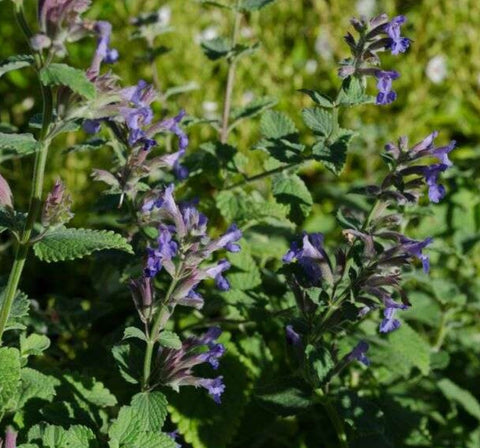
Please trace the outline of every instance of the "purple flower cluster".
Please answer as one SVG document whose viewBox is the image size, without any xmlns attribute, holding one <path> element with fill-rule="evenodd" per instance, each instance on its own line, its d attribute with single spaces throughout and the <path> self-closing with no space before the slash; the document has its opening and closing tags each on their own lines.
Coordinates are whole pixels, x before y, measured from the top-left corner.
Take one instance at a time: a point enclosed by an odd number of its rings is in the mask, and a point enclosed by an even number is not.
<svg viewBox="0 0 480 448">
<path fill-rule="evenodd" d="M 346 357 L 348 362 L 350 362 L 356 360 L 362 363 L 366 366 L 368 367 L 370 365 L 370 361 L 367 357 L 366 354 L 369 349 L 369 345 L 368 343 L 364 341 L 360 341 L 354 348 Z"/>
<path fill-rule="evenodd" d="M 400 75 L 397 71 L 391 70 L 385 70 L 371 67 L 380 65 L 380 59 L 378 53 L 388 50 L 394 55 L 405 52 L 408 48 L 410 44 L 410 39 L 401 36 L 400 26 L 406 22 L 405 16 L 399 16 L 395 17 L 389 21 L 387 14 L 383 14 L 368 21 L 364 20 L 352 19 L 351 23 L 360 35 L 357 41 L 350 32 L 344 37 L 350 48 L 353 57 L 343 62 L 338 74 L 343 78 L 351 76 L 374 76 L 377 81 L 377 85 L 378 93 L 376 99 L 377 105 L 386 105 L 392 103 L 397 97 L 396 93 L 392 88 L 392 84 L 393 80 L 398 79 Z"/>
<path fill-rule="evenodd" d="M 220 343 L 216 342 L 221 333 L 221 329 L 217 327 L 211 327 L 202 337 L 190 337 L 184 341 L 180 350 L 176 350 L 167 348 L 161 348 L 159 352 L 159 364 L 161 365 L 160 378 L 161 383 L 169 386 L 178 391 L 179 387 L 184 386 L 204 387 L 216 403 L 220 404 L 222 395 L 225 389 L 222 375 L 215 378 L 206 378 L 196 377 L 192 369 L 196 366 L 207 363 L 215 370 L 219 368 L 219 360 L 225 352 L 225 347 Z M 206 346 L 207 350 L 201 350 Z"/>
<path fill-rule="evenodd" d="M 362 318 L 370 311 L 376 309 L 379 305 L 383 306 L 384 318 L 380 325 L 380 332 L 389 332 L 398 328 L 401 324 L 395 317 L 397 309 L 403 310 L 409 308 L 408 302 L 398 303 L 393 300 L 392 296 L 397 290 L 403 298 L 400 287 L 400 277 L 398 269 L 416 259 L 420 260 L 426 273 L 429 269 L 429 257 L 421 251 L 433 241 L 430 237 L 422 241 L 412 240 L 394 231 L 381 231 L 369 233 L 351 229 L 344 232 L 352 243 L 357 238 L 364 243 L 364 257 L 362 261 L 368 268 L 355 282 L 355 298 L 359 307 L 358 317 Z M 284 263 L 297 262 L 308 281 L 301 283 L 307 287 L 325 287 L 325 279 L 330 286 L 342 280 L 347 261 L 342 257 L 337 258 L 337 265 L 334 269 L 329 257 L 323 247 L 323 234 L 303 234 L 302 245 L 293 242 L 290 249 L 283 258 Z M 286 328 L 287 340 L 293 344 L 299 339 L 291 326 Z M 387 240 L 394 241 L 389 247 L 385 247 L 381 242 Z M 296 300 L 299 304 L 303 302 Z"/>
<path fill-rule="evenodd" d="M 207 218 L 195 208 L 192 203 L 177 204 L 173 196 L 173 185 L 169 185 L 158 197 L 147 198 L 143 205 L 142 210 L 147 221 L 158 228 L 158 234 L 156 245 L 147 249 L 147 257 L 144 270 L 144 277 L 153 278 L 163 269 L 175 280 L 176 286 L 172 292 L 170 299 L 172 305 L 178 304 L 193 307 L 199 309 L 203 306 L 203 298 L 196 292 L 196 288 L 203 279 L 213 278 L 218 289 L 225 291 L 230 288 L 229 282 L 224 276 L 224 272 L 230 267 L 230 263 L 224 258 L 215 264 L 208 264 L 204 267 L 204 262 L 216 251 L 224 249 L 230 252 L 237 252 L 241 249 L 237 242 L 242 236 L 241 231 L 234 224 L 219 238 L 212 240 L 207 236 Z"/>
<path fill-rule="evenodd" d="M 386 145 L 387 154 L 392 158 L 395 165 L 395 170 L 384 182 L 384 187 L 402 184 L 401 190 L 394 193 L 396 199 L 409 201 L 413 201 L 417 199 L 419 195 L 418 188 L 424 181 L 428 188 L 428 195 L 430 202 L 437 203 L 444 197 L 446 193 L 444 186 L 438 183 L 439 176 L 453 165 L 448 155 L 455 147 L 456 142 L 452 140 L 448 145 L 440 147 L 435 146 L 434 141 L 438 134 L 435 130 L 420 142 L 416 144 L 411 148 L 408 147 L 408 139 L 405 137 L 401 137 L 396 145 L 392 143 Z M 425 163 L 429 159 L 436 159 L 438 163 L 430 164 Z M 398 179 L 403 179 L 403 182 L 399 183 Z"/>
</svg>

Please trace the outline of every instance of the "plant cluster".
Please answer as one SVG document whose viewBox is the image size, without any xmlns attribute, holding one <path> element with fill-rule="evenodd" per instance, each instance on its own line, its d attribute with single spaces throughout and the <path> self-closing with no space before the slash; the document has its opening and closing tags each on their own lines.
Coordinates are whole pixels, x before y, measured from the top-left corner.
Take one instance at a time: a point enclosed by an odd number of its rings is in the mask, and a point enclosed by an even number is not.
<svg viewBox="0 0 480 448">
<path fill-rule="evenodd" d="M 43 102 L 23 132 L 0 128 L 0 160 L 10 168 L 23 157 L 34 157 L 30 199 L 26 211 L 7 174 L 0 177 L 0 226 L 11 262 L 0 293 L 0 425 L 4 448 L 150 448 L 248 446 L 444 446 L 454 432 L 473 448 L 475 439 L 452 417 L 411 402 L 438 389 L 433 381 L 415 390 L 416 372 L 424 376 L 449 364 L 441 350 L 448 322 L 443 322 L 432 349 L 416 327 L 403 319 L 423 304 L 411 297 L 428 279 L 433 238 L 415 239 L 408 224 L 447 196 L 443 174 L 453 166 L 449 156 L 457 143 L 436 144 L 437 130 L 412 146 L 404 135 L 395 143 L 387 143 L 381 156 L 385 165 L 373 181 L 352 185 L 337 197 L 335 207 L 341 238 L 331 239 L 308 222 L 317 203 L 316 188 L 336 182 L 346 163 L 351 142 L 358 133 L 345 118 L 345 110 L 368 107 L 388 108 L 398 98 L 392 84 L 401 74 L 389 67 L 415 44 L 402 34 L 406 16 L 351 19 L 352 32 L 344 37 L 352 55 L 340 62 L 337 94 L 329 96 L 315 89 L 301 89 L 313 104 L 301 110 L 302 129 L 285 113 L 275 110 L 276 100 L 270 97 L 255 98 L 243 106 L 235 105 L 236 70 L 246 57 L 260 51 L 260 43 L 241 38 L 241 24 L 256 14 L 267 14 L 273 0 L 202 1 L 204 8 L 212 8 L 231 17 L 231 35 L 201 41 L 202 53 L 225 71 L 221 116 L 198 117 L 171 103 L 170 97 L 190 92 L 191 84 L 162 92 L 158 70 L 159 58 L 169 51 L 156 43 L 168 29 L 162 10 L 131 18 L 132 47 L 145 40 L 144 62 L 150 67 L 153 84 L 139 78 L 134 85 L 125 85 L 115 71 L 123 56 L 112 44 L 112 24 L 86 17 L 90 0 L 38 0 L 35 21 L 28 1 L 0 0 L 1 8 L 14 16 L 29 51 L 0 62 L 0 76 L 27 67 L 37 76 Z M 33 254 L 40 262 L 58 263 L 92 256 L 92 280 L 104 304 L 96 310 L 82 305 L 62 308 L 61 299 L 44 303 L 30 298 L 20 287 Z M 85 140 L 61 153 L 102 151 L 109 156 L 91 173 L 92 187 L 103 190 L 92 212 L 91 227 L 76 227 L 71 193 L 59 177 L 47 192 L 45 175 L 52 150 L 65 145 L 65 137 L 74 133 Z M 443 395 L 479 419 L 480 407 L 473 395 L 445 377 L 437 385 Z M 251 149 L 234 140 L 236 129 L 258 115 L 260 138 Z M 90 63 L 80 68 L 69 65 L 70 46 L 93 43 Z M 196 146 L 189 133 L 205 129 L 209 139 Z M 311 168 L 322 174 L 313 180 L 304 174 Z M 250 160 L 260 161 L 256 172 L 252 173 Z M 394 416 L 404 416 L 399 429 Z"/>
</svg>

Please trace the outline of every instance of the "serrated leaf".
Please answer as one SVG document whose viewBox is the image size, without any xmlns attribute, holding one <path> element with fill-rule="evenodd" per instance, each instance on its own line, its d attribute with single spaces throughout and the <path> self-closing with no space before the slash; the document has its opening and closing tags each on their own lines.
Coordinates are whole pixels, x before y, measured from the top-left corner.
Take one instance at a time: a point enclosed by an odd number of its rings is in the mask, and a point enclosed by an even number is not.
<svg viewBox="0 0 480 448">
<path fill-rule="evenodd" d="M 133 384 L 137 384 L 143 373 L 142 369 L 143 367 L 143 352 L 131 343 L 126 342 L 112 347 L 112 353 L 120 372 L 125 381 Z"/>
<path fill-rule="evenodd" d="M 304 121 L 306 125 L 316 133 L 323 136 L 328 137 L 330 136 L 335 128 L 334 118 L 333 113 L 327 110 L 320 108 L 316 107 L 314 108 L 306 108 L 302 110 L 302 116 Z"/>
<path fill-rule="evenodd" d="M 33 135 L 28 133 L 22 134 L 12 134 L 0 133 L 0 162 L 13 158 L 22 157 L 35 153 L 40 147 L 40 143 L 35 139 Z"/>
<path fill-rule="evenodd" d="M 182 347 L 182 343 L 178 335 L 175 333 L 171 331 L 165 330 L 160 333 L 158 337 L 158 342 L 161 346 L 178 350 Z"/>
<path fill-rule="evenodd" d="M 237 222 L 240 225 L 244 223 L 263 222 L 278 226 L 279 225 L 286 227 L 291 227 L 294 225 L 285 217 L 288 211 L 286 207 L 273 201 L 266 201 L 254 192 L 249 195 L 242 191 L 222 191 L 216 195 L 216 204 L 222 215 L 229 221 Z"/>
<path fill-rule="evenodd" d="M 310 344 L 308 344 L 305 350 L 306 359 L 309 365 L 310 375 L 312 375 L 314 381 L 319 385 L 320 385 L 325 381 L 335 365 L 330 352 L 325 346 L 316 347 Z"/>
<path fill-rule="evenodd" d="M 157 432 L 162 429 L 167 413 L 167 406 L 168 404 L 165 395 L 160 392 L 144 392 L 137 394 L 132 398 L 131 405 L 133 411 L 134 411 L 138 426 L 143 431 L 150 431 Z"/>
<path fill-rule="evenodd" d="M 221 37 L 216 37 L 216 38 L 208 40 L 203 41 L 201 44 L 202 49 L 205 55 L 211 60 L 217 60 L 221 58 L 225 57 L 230 53 L 231 49 L 229 42 L 225 38 Z"/>
<path fill-rule="evenodd" d="M 303 181 L 299 176 L 295 175 L 285 176 L 287 175 L 278 175 L 273 177 L 272 187 L 272 191 L 277 201 L 290 207 L 288 216 L 290 220 L 298 224 L 300 223 L 310 214 L 313 203 L 312 197 L 308 189 Z"/>
<path fill-rule="evenodd" d="M 327 146 L 326 141 L 322 139 L 317 142 L 312 148 L 312 153 L 315 159 L 322 162 L 328 170 L 337 175 L 341 173 L 345 164 L 349 145 L 349 144 L 354 134 L 346 131 L 338 137 L 335 141 Z"/>
<path fill-rule="evenodd" d="M 91 429 L 85 426 L 79 425 L 73 425 L 66 429 L 60 426 L 40 424 L 32 427 L 29 431 L 28 435 L 29 441 L 37 442 L 41 442 L 44 448 L 95 448 L 98 446 L 95 435 Z"/>
<path fill-rule="evenodd" d="M 447 378 L 443 378 L 437 382 L 437 385 L 447 399 L 451 400 L 457 403 L 464 408 L 464 410 L 474 417 L 478 420 L 480 420 L 480 404 L 473 394 L 467 390 L 460 387 Z"/>
<path fill-rule="evenodd" d="M 46 375 L 36 370 L 27 367 L 22 369 L 21 370 L 21 383 L 17 405 L 17 409 L 22 409 L 29 399 L 35 399 L 51 402 L 56 394 L 55 388 L 60 385 L 60 381 L 54 377 Z"/>
<path fill-rule="evenodd" d="M 136 338 L 141 340 L 146 341 L 146 336 L 144 332 L 136 327 L 128 327 L 124 329 L 123 339 L 122 337 L 123 340 L 131 338 Z"/>
<path fill-rule="evenodd" d="M 18 350 L 14 348 L 2 347 L 0 349 L 0 412 L 5 410 L 13 405 L 12 400 L 15 396 L 20 382 L 20 354 Z"/>
<path fill-rule="evenodd" d="M 423 375 L 428 375 L 430 368 L 430 347 L 426 341 L 411 327 L 407 324 L 403 322 L 401 328 L 390 333 L 388 338 L 389 342 L 388 350 L 395 352 L 399 356 L 407 363 L 411 366 L 417 367 Z"/>
<path fill-rule="evenodd" d="M 298 379 L 292 378 L 286 378 L 275 381 L 274 383 L 263 385 L 257 388 L 255 392 L 256 398 L 262 406 L 275 413 L 284 416 L 295 415 L 308 409 L 313 403 L 311 396 L 311 392 L 304 384 L 300 383 Z"/>
<path fill-rule="evenodd" d="M 259 10 L 263 8 L 274 1 L 276 0 L 243 0 L 239 8 L 239 10 L 244 11 L 254 11 Z"/>
<path fill-rule="evenodd" d="M 6 330 L 21 329 L 25 328 L 23 321 L 28 315 L 30 304 L 30 302 L 27 295 L 22 292 L 17 290 L 8 318 L 6 326 Z M 3 284 L 0 293 L 0 307 L 3 306 L 5 290 L 5 288 Z"/>
<path fill-rule="evenodd" d="M 354 77 L 348 77 L 343 81 L 341 90 L 337 100 L 340 105 L 350 106 L 370 103 L 374 102 L 374 98 L 365 94 L 365 89 L 362 83 L 361 79 Z"/>
<path fill-rule="evenodd" d="M 33 56 L 29 55 L 17 55 L 15 56 L 11 56 L 5 59 L 0 62 L 0 77 L 2 77 L 5 73 L 22 68 L 27 67 L 33 64 L 34 60 Z"/>
<path fill-rule="evenodd" d="M 34 253 L 40 260 L 48 262 L 53 262 L 77 259 L 89 255 L 95 251 L 110 249 L 114 249 L 124 251 L 128 253 L 133 253 L 133 249 L 127 241 L 122 236 L 111 231 L 74 228 L 60 228 L 60 229 L 49 232 L 38 242 L 34 244 Z"/>
<path fill-rule="evenodd" d="M 82 400 L 98 407 L 106 407 L 115 406 L 117 403 L 115 396 L 100 382 L 95 379 L 90 377 L 87 379 L 79 375 L 72 375 L 68 374 L 63 377 L 67 383 L 68 383 L 74 388 L 76 396 L 80 396 Z"/>
<path fill-rule="evenodd" d="M 138 414 L 138 408 L 133 409 L 133 406 L 123 406 L 120 410 L 117 419 L 110 428 L 108 433 L 110 438 L 110 447 L 115 448 L 176 448 L 176 444 L 172 437 L 157 431 L 146 431 L 142 430 L 144 422 L 140 421 L 140 416 L 144 416 L 144 414 Z"/>
<path fill-rule="evenodd" d="M 45 335 L 36 334 L 34 333 L 26 337 L 22 334 L 20 337 L 20 351 L 22 357 L 35 356 L 41 355 L 44 351 L 48 349 L 50 345 L 50 339 Z"/>
<path fill-rule="evenodd" d="M 331 98 L 328 97 L 328 96 L 316 91 L 307 89 L 300 89 L 299 91 L 306 94 L 317 104 L 322 107 L 330 109 L 334 107 L 334 103 Z"/>
<path fill-rule="evenodd" d="M 88 99 L 94 99 L 96 95 L 95 87 L 87 77 L 85 72 L 65 64 L 57 63 L 53 63 L 41 69 L 39 75 L 41 82 L 45 85 L 65 86 L 69 88 L 74 92 Z"/>
<path fill-rule="evenodd" d="M 281 112 L 268 110 L 262 116 L 260 126 L 261 132 L 263 136 L 269 139 L 277 139 L 298 134 L 298 131 L 293 121 L 285 114 Z"/>
</svg>

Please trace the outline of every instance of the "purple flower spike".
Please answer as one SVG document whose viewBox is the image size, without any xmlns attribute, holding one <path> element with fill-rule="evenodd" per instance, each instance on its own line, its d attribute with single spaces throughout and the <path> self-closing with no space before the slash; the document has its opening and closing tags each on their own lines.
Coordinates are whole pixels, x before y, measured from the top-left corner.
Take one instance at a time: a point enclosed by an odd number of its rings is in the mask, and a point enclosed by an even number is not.
<svg viewBox="0 0 480 448">
<path fill-rule="evenodd" d="M 205 388 L 216 403 L 219 404 L 221 403 L 221 396 L 225 390 L 225 386 L 223 383 L 223 376 L 220 376 L 214 379 L 203 379 L 199 381 L 199 385 Z"/>
<path fill-rule="evenodd" d="M 95 134 L 99 132 L 101 127 L 101 121 L 99 120 L 92 120 L 88 119 L 83 122 L 83 128 L 86 133 L 91 134 Z"/>
<path fill-rule="evenodd" d="M 219 261 L 219 262 L 216 266 L 209 268 L 206 272 L 207 276 L 215 279 L 215 283 L 218 289 L 222 291 L 226 291 L 230 289 L 230 285 L 227 279 L 224 278 L 222 274 L 225 270 L 229 269 L 231 265 L 226 259 L 224 259 Z"/>
<path fill-rule="evenodd" d="M 417 258 L 422 262 L 423 269 L 425 273 L 428 273 L 430 265 L 428 256 L 422 253 L 422 250 L 430 244 L 434 240 L 431 238 L 426 238 L 425 240 L 421 241 L 410 240 L 410 239 L 404 237 L 401 241 L 403 245 L 403 248 L 408 254 Z"/>
<path fill-rule="evenodd" d="M 445 171 L 449 166 L 442 164 L 437 164 L 435 165 L 428 166 L 423 169 L 424 176 L 428 187 L 428 192 L 429 200 L 434 203 L 438 203 L 445 195 L 446 193 L 444 185 L 438 184 L 438 178 L 441 172 Z"/>
<path fill-rule="evenodd" d="M 354 349 L 347 355 L 347 359 L 350 361 L 356 360 L 362 363 L 366 366 L 368 367 L 370 365 L 370 361 L 367 357 L 366 354 L 369 349 L 369 345 L 368 343 L 364 341 L 360 341 Z"/>
<path fill-rule="evenodd" d="M 395 330 L 399 328 L 401 324 L 399 320 L 395 319 L 395 315 L 398 309 L 404 310 L 408 308 L 408 305 L 403 304 L 399 304 L 390 298 L 386 298 L 384 301 L 385 305 L 384 314 L 384 318 L 380 324 L 379 331 L 383 333 L 387 333 Z"/>
<path fill-rule="evenodd" d="M 285 327 L 285 331 L 286 339 L 289 344 L 297 347 L 301 345 L 301 336 L 294 330 L 292 325 L 288 325 Z"/>
<path fill-rule="evenodd" d="M 408 48 L 410 44 L 410 39 L 400 36 L 400 28 L 402 24 L 406 22 L 406 18 L 403 16 L 398 16 L 393 18 L 390 22 L 386 24 L 384 30 L 392 41 L 387 45 L 393 55 L 396 55 L 400 53 L 404 53 Z"/>
<path fill-rule="evenodd" d="M 452 166 L 453 164 L 448 157 L 448 154 L 455 148 L 456 142 L 457 141 L 452 140 L 449 145 L 442 147 L 436 148 L 436 149 L 432 151 L 432 156 L 433 155 L 438 158 L 440 164 L 444 165 L 448 167 Z"/>
<path fill-rule="evenodd" d="M 396 100 L 397 95 L 392 89 L 392 81 L 399 78 L 399 73 L 395 71 L 384 71 L 380 70 L 376 73 L 377 83 L 377 87 L 379 91 L 377 95 L 376 102 L 377 105 L 386 105 L 391 103 Z"/>
</svg>

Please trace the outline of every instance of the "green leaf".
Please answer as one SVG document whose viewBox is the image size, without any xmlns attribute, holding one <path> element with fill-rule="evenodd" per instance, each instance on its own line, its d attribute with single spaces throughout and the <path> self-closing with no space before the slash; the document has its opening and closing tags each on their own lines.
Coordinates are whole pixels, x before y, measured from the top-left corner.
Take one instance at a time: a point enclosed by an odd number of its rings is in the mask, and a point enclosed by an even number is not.
<svg viewBox="0 0 480 448">
<path fill-rule="evenodd" d="M 18 350 L 14 348 L 2 347 L 0 349 L 0 412 L 6 410 L 14 405 L 14 401 L 20 381 L 20 354 Z"/>
<path fill-rule="evenodd" d="M 252 289 L 261 284 L 261 278 L 260 271 L 255 262 L 251 254 L 247 243 L 245 240 L 241 240 L 239 245 L 243 248 L 240 252 L 228 254 L 228 259 L 232 266 L 227 275 L 227 278 L 232 288 L 238 290 L 247 290 Z"/>
<path fill-rule="evenodd" d="M 134 411 L 138 424 L 142 431 L 151 431 L 156 432 L 160 431 L 163 426 L 167 413 L 167 406 L 168 404 L 165 395 L 160 392 L 143 392 L 138 394 L 137 394 L 132 398 L 131 405 L 133 411 Z"/>
<path fill-rule="evenodd" d="M 146 415 L 142 412 L 138 413 L 139 408 L 131 406 L 123 406 L 120 410 L 117 419 L 110 428 L 108 433 L 110 438 L 110 448 L 176 448 L 176 443 L 172 438 L 165 434 L 158 432 L 158 429 L 154 431 L 143 431 L 145 422 L 140 419 Z"/>
<path fill-rule="evenodd" d="M 178 350 L 182 347 L 182 343 L 178 335 L 175 333 L 171 331 L 165 330 L 160 333 L 158 337 L 158 342 L 161 346 Z"/>
<path fill-rule="evenodd" d="M 276 0 L 243 0 L 240 6 L 239 10 L 244 11 L 252 11 L 259 10 L 263 8 L 274 1 Z"/>
<path fill-rule="evenodd" d="M 447 378 L 443 378 L 437 382 L 437 385 L 446 398 L 453 401 L 457 403 L 464 408 L 464 410 L 474 417 L 478 420 L 480 420 L 480 404 L 473 394 L 467 390 L 460 387 Z"/>
<path fill-rule="evenodd" d="M 313 403 L 311 396 L 311 391 L 302 383 L 297 379 L 293 378 L 284 378 L 263 386 L 256 388 L 256 398 L 262 406 L 273 412 L 282 416 L 288 416 L 295 415 L 308 409 Z"/>
<path fill-rule="evenodd" d="M 35 139 L 33 135 L 28 133 L 24 134 L 8 134 L 0 132 L 0 162 L 14 158 L 23 157 L 35 153 L 40 148 L 40 144 Z"/>
<path fill-rule="evenodd" d="M 302 110 L 303 119 L 306 125 L 316 133 L 323 136 L 328 137 L 330 136 L 335 128 L 334 118 L 333 113 L 327 110 L 320 108 L 317 107 L 313 108 L 306 108 Z"/>
<path fill-rule="evenodd" d="M 21 383 L 20 392 L 17 405 L 17 409 L 22 409 L 27 402 L 31 399 L 41 400 L 51 402 L 56 394 L 55 388 L 60 385 L 60 381 L 54 377 L 46 375 L 36 370 L 26 367 L 21 370 Z"/>
<path fill-rule="evenodd" d="M 114 406 L 118 403 L 115 397 L 102 383 L 91 377 L 85 378 L 79 375 L 74 375 L 68 374 L 63 377 L 67 383 L 69 383 L 74 390 L 77 397 L 81 397 L 83 401 L 87 402 L 97 407 L 107 407 Z"/>
<path fill-rule="evenodd" d="M 84 152 L 91 151 L 103 148 L 108 144 L 107 140 L 100 138 L 94 138 L 86 141 L 82 143 L 77 144 L 68 148 L 63 152 L 67 153 L 80 152 Z"/>
<path fill-rule="evenodd" d="M 389 342 L 388 350 L 394 352 L 403 359 L 405 364 L 412 366 L 417 367 L 423 375 L 428 375 L 430 368 L 430 347 L 426 341 L 411 327 L 403 321 L 400 329 L 390 333 L 388 338 Z"/>
<path fill-rule="evenodd" d="M 244 191 L 223 191 L 217 194 L 216 199 L 216 204 L 221 213 L 227 220 L 237 222 L 240 226 L 244 223 L 267 223 L 273 225 L 285 227 L 291 227 L 294 225 L 285 217 L 288 211 L 286 207 L 273 201 L 268 201 L 262 198 L 258 193 L 254 192 L 247 194 Z"/>
<path fill-rule="evenodd" d="M 262 135 L 269 139 L 277 139 L 298 134 L 298 131 L 293 121 L 285 114 L 281 112 L 268 110 L 262 115 L 260 127 Z"/>
<path fill-rule="evenodd" d="M 180 392 L 168 395 L 170 415 L 172 421 L 183 436 L 186 442 L 196 448 L 218 448 L 232 445 L 235 438 L 235 434 L 246 406 L 250 387 L 248 379 L 248 372 L 244 364 L 234 355 L 235 347 L 231 344 L 227 344 L 227 353 L 221 360 L 219 374 L 223 376 L 226 387 L 225 392 L 222 396 L 222 402 L 219 406 L 211 399 L 203 388 L 183 387 Z"/>
<path fill-rule="evenodd" d="M 45 85 L 66 86 L 76 93 L 88 99 L 95 99 L 96 94 L 94 85 L 88 79 L 85 72 L 82 70 L 74 68 L 65 64 L 57 63 L 53 63 L 43 68 L 42 68 L 39 74 L 41 82 Z"/>
<path fill-rule="evenodd" d="M 34 253 L 41 261 L 52 262 L 77 259 L 89 255 L 95 251 L 110 249 L 115 249 L 124 251 L 132 254 L 133 250 L 129 243 L 122 236 L 111 231 L 74 228 L 60 228 L 60 229 L 49 232 L 38 242 L 34 244 Z"/>
<path fill-rule="evenodd" d="M 328 96 L 316 91 L 307 89 L 300 89 L 299 91 L 306 94 L 317 104 L 321 107 L 330 109 L 334 107 L 335 105 L 332 99 L 328 97 Z"/>
<path fill-rule="evenodd" d="M 204 41 L 200 44 L 205 55 L 211 60 L 217 60 L 225 57 L 229 55 L 229 54 L 232 49 L 227 39 L 220 37 L 216 37 L 216 38 Z"/>
<path fill-rule="evenodd" d="M 133 384 L 137 384 L 143 373 L 143 352 L 134 345 L 128 342 L 116 345 L 112 349 L 112 353 L 120 372 L 125 381 Z"/>
<path fill-rule="evenodd" d="M 45 335 L 40 335 L 34 333 L 26 337 L 22 334 L 20 337 L 20 351 L 22 357 L 35 356 L 41 355 L 44 351 L 48 349 L 50 345 L 50 339 Z"/>
<path fill-rule="evenodd" d="M 342 84 L 342 88 L 338 97 L 338 102 L 340 105 L 351 106 L 355 105 L 371 103 L 375 101 L 374 97 L 369 96 L 365 94 L 365 89 L 362 83 L 361 79 L 354 77 L 349 77 L 344 80 Z"/>
<path fill-rule="evenodd" d="M 0 78 L 6 73 L 10 71 L 16 70 L 22 68 L 27 67 L 33 64 L 34 60 L 33 56 L 29 55 L 17 55 L 15 56 L 11 56 L 7 58 L 0 62 Z"/>
<path fill-rule="evenodd" d="M 230 5 L 226 5 L 226 4 L 211 0 L 200 0 L 200 3 L 203 5 L 210 6 L 227 9 L 233 9 Z"/>
<path fill-rule="evenodd" d="M 8 318 L 6 326 L 6 330 L 21 329 L 26 328 L 23 322 L 28 315 L 30 304 L 30 302 L 27 295 L 22 292 L 17 290 Z M 0 293 L 0 307 L 2 307 L 5 299 L 5 289 L 3 284 Z"/>
<path fill-rule="evenodd" d="M 251 118 L 259 114 L 263 111 L 276 105 L 278 101 L 272 97 L 265 96 L 253 100 L 245 106 L 237 108 L 233 108 L 231 114 L 231 123 L 230 128 L 234 128 L 240 121 L 244 119 Z"/>
<path fill-rule="evenodd" d="M 324 346 L 316 347 L 310 344 L 308 344 L 305 350 L 306 359 L 308 363 L 310 372 L 315 382 L 320 385 L 325 381 L 335 365 L 329 350 Z"/>
<path fill-rule="evenodd" d="M 73 425 L 66 429 L 60 426 L 40 424 L 34 426 L 29 430 L 28 437 L 30 442 L 41 442 L 44 448 L 94 448 L 98 447 L 95 435 L 90 428 L 80 425 Z"/>
<path fill-rule="evenodd" d="M 273 193 L 276 199 L 279 203 L 286 204 L 289 208 L 289 212 L 288 216 L 290 220 L 298 224 L 300 224 L 310 214 L 313 203 L 312 197 L 308 189 L 302 179 L 296 175 L 282 175 L 273 176 Z"/>
<path fill-rule="evenodd" d="M 128 327 L 124 330 L 123 339 L 122 337 L 123 340 L 131 338 L 136 338 L 141 340 L 146 341 L 146 336 L 144 332 L 136 327 Z"/>
<path fill-rule="evenodd" d="M 315 159 L 322 162 L 326 168 L 336 175 L 340 174 L 345 164 L 349 144 L 354 134 L 351 132 L 342 130 L 340 136 L 332 143 L 327 146 L 326 141 L 322 139 L 317 142 L 312 148 L 312 153 Z"/>
</svg>

